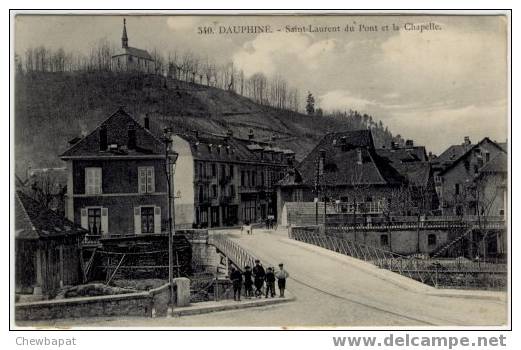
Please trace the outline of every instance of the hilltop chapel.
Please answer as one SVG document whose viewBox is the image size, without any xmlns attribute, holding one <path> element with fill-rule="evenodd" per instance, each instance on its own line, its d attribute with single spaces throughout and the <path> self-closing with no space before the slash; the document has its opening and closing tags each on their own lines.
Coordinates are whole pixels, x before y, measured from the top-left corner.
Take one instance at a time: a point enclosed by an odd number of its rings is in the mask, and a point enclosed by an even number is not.
<svg viewBox="0 0 521 350">
<path fill-rule="evenodd" d="M 155 68 L 154 60 L 148 51 L 128 46 L 128 39 L 126 25 L 126 18 L 123 21 L 123 31 L 121 41 L 123 46 L 112 57 L 112 66 L 114 71 L 137 71 L 147 73 L 153 73 Z"/>
</svg>

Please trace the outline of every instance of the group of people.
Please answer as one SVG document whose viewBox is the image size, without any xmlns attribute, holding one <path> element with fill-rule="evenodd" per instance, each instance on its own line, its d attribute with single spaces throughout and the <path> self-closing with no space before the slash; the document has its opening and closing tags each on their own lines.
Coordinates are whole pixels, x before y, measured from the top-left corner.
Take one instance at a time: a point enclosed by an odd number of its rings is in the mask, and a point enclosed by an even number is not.
<svg viewBox="0 0 521 350">
<path fill-rule="evenodd" d="M 286 286 L 286 281 L 289 276 L 282 263 L 279 264 L 279 270 L 275 271 L 273 267 L 269 267 L 265 270 L 259 260 L 255 260 L 255 265 L 252 269 L 249 265 L 244 267 L 244 273 L 234 267 L 231 268 L 230 278 L 233 284 L 234 300 L 239 301 L 241 300 L 241 296 L 242 286 L 244 285 L 246 299 L 254 296 L 260 299 L 263 293 L 262 289 L 266 284 L 265 293 L 265 298 L 271 297 L 275 297 L 275 281 L 277 281 L 279 292 L 279 296 L 283 299 Z M 255 287 L 255 291 L 253 291 L 253 287 Z"/>
</svg>

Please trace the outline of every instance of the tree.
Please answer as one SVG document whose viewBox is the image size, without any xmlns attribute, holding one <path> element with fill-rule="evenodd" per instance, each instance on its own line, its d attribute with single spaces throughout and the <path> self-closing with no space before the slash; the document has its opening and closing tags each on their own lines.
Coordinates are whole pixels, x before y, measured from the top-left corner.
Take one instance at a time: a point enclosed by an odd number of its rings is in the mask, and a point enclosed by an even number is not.
<svg viewBox="0 0 521 350">
<path fill-rule="evenodd" d="M 308 115 L 314 115 L 315 111 L 315 99 L 310 91 L 308 94 L 306 100 L 306 111 Z"/>
</svg>

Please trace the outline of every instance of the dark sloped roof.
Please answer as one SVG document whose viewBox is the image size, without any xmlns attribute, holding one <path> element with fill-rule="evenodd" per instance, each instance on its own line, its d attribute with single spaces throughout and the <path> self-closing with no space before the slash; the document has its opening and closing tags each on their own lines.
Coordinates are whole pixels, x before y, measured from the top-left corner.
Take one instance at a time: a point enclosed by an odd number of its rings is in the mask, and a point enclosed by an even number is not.
<svg viewBox="0 0 521 350">
<path fill-rule="evenodd" d="M 16 239 L 34 239 L 75 235 L 86 234 L 86 230 L 76 225 L 67 219 L 52 211 L 42 206 L 37 202 L 22 192 L 17 191 L 15 201 L 15 235 Z"/>
<path fill-rule="evenodd" d="M 424 146 L 412 146 L 414 147 L 409 147 L 393 149 L 384 148 L 376 150 L 377 154 L 385 158 L 387 158 L 393 163 L 418 162 L 418 161 L 422 162 L 427 161 L 427 156 L 426 151 Z"/>
<path fill-rule="evenodd" d="M 508 169 L 508 161 L 506 153 L 499 153 L 482 167 L 479 171 L 481 173 L 506 173 Z"/>
<path fill-rule="evenodd" d="M 190 145 L 193 157 L 198 160 L 217 161 L 261 162 L 264 163 L 285 164 L 274 161 L 267 157 L 261 158 L 261 151 L 266 152 L 270 150 L 275 150 L 281 153 L 285 150 L 277 148 L 271 148 L 269 145 L 259 142 L 237 138 L 231 136 L 213 135 L 200 132 L 197 136 L 193 133 L 181 133 L 177 135 L 187 141 Z M 292 150 L 287 150 L 286 154 L 292 154 Z"/>
<path fill-rule="evenodd" d="M 381 185 L 400 184 L 405 180 L 395 169 L 388 165 L 388 161 L 377 155 L 375 151 L 371 133 L 369 130 L 354 131 L 334 133 L 327 134 L 319 143 L 305 158 L 299 165 L 297 169 L 301 176 L 303 184 L 310 185 L 314 185 L 316 174 L 316 160 L 319 159 L 321 150 L 325 151 L 325 161 L 324 165 L 325 169 L 324 178 L 326 184 L 335 185 Z M 341 138 L 345 138 L 346 150 L 342 150 L 341 142 Z M 361 164 L 358 163 L 358 150 L 359 148 L 363 160 Z"/>
<path fill-rule="evenodd" d="M 461 161 L 471 154 L 472 150 L 480 146 L 484 143 L 487 142 L 493 145 L 503 152 L 507 152 L 504 149 L 495 142 L 491 141 L 488 137 L 486 137 L 478 143 L 469 148 L 468 149 L 468 150 L 455 161 L 443 169 L 440 174 L 441 175 L 445 174 L 446 172 L 454 167 Z"/>
<path fill-rule="evenodd" d="M 431 173 L 431 165 L 427 162 L 411 162 L 409 163 L 401 163 L 403 164 L 392 163 L 392 165 L 401 175 L 406 177 L 411 184 L 415 186 L 427 186 Z"/>
<path fill-rule="evenodd" d="M 164 145 L 159 138 L 155 136 L 148 130 L 141 126 L 138 122 L 122 109 L 120 108 L 89 134 L 71 147 L 60 156 L 61 158 L 76 157 L 96 157 L 119 156 L 133 156 L 164 155 Z M 118 151 L 100 151 L 99 138 L 100 129 L 105 125 L 107 129 L 107 138 L 108 144 L 116 144 L 121 147 Z M 128 141 L 128 128 L 132 125 L 136 131 L 136 148 L 131 150 L 126 149 Z"/>
<path fill-rule="evenodd" d="M 410 183 L 416 186 L 425 186 L 428 182 L 431 172 L 431 167 L 427 160 L 427 158 L 424 146 L 414 146 L 414 147 L 391 149 L 377 149 L 376 151 L 379 156 L 387 160 L 391 166 L 397 170 L 401 175 L 407 178 Z"/>
<path fill-rule="evenodd" d="M 121 48 L 113 57 L 121 55 L 130 55 L 144 59 L 151 60 L 153 60 L 152 56 L 151 56 L 147 50 L 135 48 L 133 47 L 128 47 L 126 48 Z"/>
</svg>

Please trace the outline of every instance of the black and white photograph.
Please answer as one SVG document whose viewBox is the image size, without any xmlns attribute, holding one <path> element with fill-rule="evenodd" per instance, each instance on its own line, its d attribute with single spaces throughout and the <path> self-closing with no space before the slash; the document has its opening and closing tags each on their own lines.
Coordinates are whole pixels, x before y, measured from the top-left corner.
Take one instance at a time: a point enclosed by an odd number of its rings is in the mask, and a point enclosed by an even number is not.
<svg viewBox="0 0 521 350">
<path fill-rule="evenodd" d="M 11 13 L 11 120 L 10 255 L 10 327 L 17 329 L 285 329 L 452 329 L 460 327 L 501 330 L 510 328 L 511 244 L 510 15 L 508 11 L 462 13 L 302 12 L 184 13 L 172 11 L 20 11 Z"/>
</svg>

